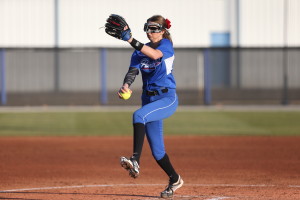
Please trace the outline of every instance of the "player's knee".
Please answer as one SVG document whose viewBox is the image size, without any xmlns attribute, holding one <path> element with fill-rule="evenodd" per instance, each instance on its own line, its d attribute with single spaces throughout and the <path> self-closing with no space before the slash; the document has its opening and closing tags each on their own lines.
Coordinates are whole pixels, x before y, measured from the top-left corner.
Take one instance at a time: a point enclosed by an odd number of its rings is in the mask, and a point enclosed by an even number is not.
<svg viewBox="0 0 300 200">
<path fill-rule="evenodd" d="M 164 156 L 166 153 L 166 152 L 162 150 L 160 151 L 152 151 L 152 154 L 156 161 L 157 160 L 161 160 Z"/>
<path fill-rule="evenodd" d="M 133 115 L 133 123 L 140 123 L 145 124 L 142 113 L 138 110 L 134 112 Z"/>
</svg>

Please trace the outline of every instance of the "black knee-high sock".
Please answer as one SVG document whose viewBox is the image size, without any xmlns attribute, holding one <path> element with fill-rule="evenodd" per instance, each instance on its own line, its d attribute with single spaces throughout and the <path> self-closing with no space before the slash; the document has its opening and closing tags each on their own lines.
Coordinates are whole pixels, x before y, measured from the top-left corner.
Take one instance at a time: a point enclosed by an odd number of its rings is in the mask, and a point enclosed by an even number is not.
<svg viewBox="0 0 300 200">
<path fill-rule="evenodd" d="M 141 123 L 136 123 L 134 124 L 133 125 L 134 132 L 133 137 L 133 158 L 139 163 L 140 158 L 143 146 L 145 134 L 145 125 Z"/>
<path fill-rule="evenodd" d="M 179 176 L 176 172 L 171 163 L 167 154 L 165 154 L 165 155 L 161 160 L 157 160 L 157 162 L 161 168 L 165 171 L 168 176 L 169 176 L 171 184 L 172 183 L 174 183 L 178 181 Z"/>
</svg>

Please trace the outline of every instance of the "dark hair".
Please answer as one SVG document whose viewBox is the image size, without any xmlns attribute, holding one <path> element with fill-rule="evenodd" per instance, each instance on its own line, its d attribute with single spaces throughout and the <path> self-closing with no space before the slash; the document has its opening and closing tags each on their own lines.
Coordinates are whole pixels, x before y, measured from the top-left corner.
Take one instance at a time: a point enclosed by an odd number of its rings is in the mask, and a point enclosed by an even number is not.
<svg viewBox="0 0 300 200">
<path fill-rule="evenodd" d="M 151 17 L 147 20 L 147 23 L 151 21 L 152 22 L 154 22 L 162 25 L 162 26 L 165 31 L 164 35 L 163 33 L 163 38 L 169 39 L 173 44 L 171 36 L 168 30 L 167 29 L 167 23 L 165 18 L 160 15 L 155 15 Z"/>
</svg>

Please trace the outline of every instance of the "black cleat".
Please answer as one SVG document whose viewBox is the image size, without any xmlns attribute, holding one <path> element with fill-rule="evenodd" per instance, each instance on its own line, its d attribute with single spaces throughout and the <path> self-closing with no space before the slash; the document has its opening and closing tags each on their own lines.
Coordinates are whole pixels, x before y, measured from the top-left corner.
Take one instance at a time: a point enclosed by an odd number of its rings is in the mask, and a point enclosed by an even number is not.
<svg viewBox="0 0 300 200">
<path fill-rule="evenodd" d="M 181 186 L 182 188 L 182 186 L 184 182 L 179 175 L 179 178 L 177 182 L 175 183 L 173 183 L 169 182 L 169 184 L 163 192 L 161 192 L 161 198 L 172 198 L 174 194 L 175 190 L 179 189 Z"/>
<path fill-rule="evenodd" d="M 129 175 L 133 178 L 137 178 L 139 175 L 139 166 L 136 160 L 133 159 L 129 159 L 125 157 L 120 157 L 120 163 L 123 168 L 128 171 L 129 171 Z"/>
</svg>

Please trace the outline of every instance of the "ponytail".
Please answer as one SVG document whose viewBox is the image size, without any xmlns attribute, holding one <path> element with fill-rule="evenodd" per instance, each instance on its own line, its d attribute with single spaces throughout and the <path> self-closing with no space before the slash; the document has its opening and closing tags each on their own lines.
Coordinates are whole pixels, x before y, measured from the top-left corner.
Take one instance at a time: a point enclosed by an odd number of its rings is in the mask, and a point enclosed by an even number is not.
<svg viewBox="0 0 300 200">
<path fill-rule="evenodd" d="M 163 28 L 165 31 L 164 35 L 163 33 L 163 38 L 170 40 L 172 44 L 173 44 L 173 43 L 170 32 L 169 33 L 170 26 L 171 28 L 171 23 L 169 19 L 166 18 L 166 19 L 160 15 L 155 15 L 151 17 L 147 20 L 147 22 L 152 21 L 150 22 L 155 22 L 161 24 Z"/>
<path fill-rule="evenodd" d="M 165 38 L 171 41 L 172 45 L 173 43 L 173 42 L 170 34 L 168 30 L 165 29 L 165 33 L 163 34 L 163 38 Z"/>
</svg>

